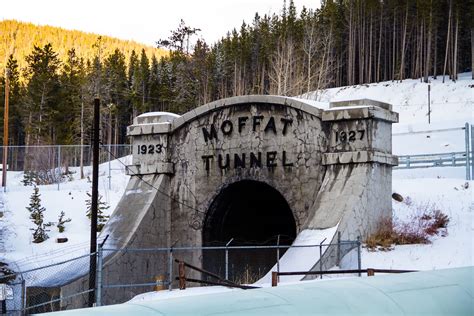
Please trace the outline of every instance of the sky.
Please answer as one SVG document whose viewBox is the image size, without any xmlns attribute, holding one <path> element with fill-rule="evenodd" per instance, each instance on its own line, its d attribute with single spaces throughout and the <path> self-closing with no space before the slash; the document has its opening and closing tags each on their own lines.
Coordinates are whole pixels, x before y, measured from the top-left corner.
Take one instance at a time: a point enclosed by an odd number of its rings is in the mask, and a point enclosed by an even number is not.
<svg viewBox="0 0 474 316">
<path fill-rule="evenodd" d="M 61 0 L 13 0 L 11 1 L 3 1 L 0 11 L 0 20 L 13 19 L 43 25 L 48 25 L 106 35 L 139 42 L 149 45 L 154 45 L 157 40 L 167 38 L 172 30 L 177 28 L 182 18 L 188 26 L 202 29 L 199 35 L 209 43 L 215 42 L 234 28 L 239 29 L 244 20 L 250 24 L 257 11 L 261 16 L 265 14 L 282 12 L 283 0 L 170 0 L 166 1 L 152 0 L 83 0 L 79 1 Z M 314 9 L 320 6 L 319 0 L 293 0 L 299 13 L 303 6 Z"/>
</svg>

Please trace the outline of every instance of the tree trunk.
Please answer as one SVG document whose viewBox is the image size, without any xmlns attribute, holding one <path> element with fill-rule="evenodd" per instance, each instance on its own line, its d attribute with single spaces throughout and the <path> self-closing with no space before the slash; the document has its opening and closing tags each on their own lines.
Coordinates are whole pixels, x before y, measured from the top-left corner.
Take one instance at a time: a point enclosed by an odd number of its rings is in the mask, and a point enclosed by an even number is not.
<svg viewBox="0 0 474 316">
<path fill-rule="evenodd" d="M 444 83 L 445 81 L 446 69 L 448 57 L 449 49 L 449 43 L 451 28 L 451 22 L 452 4 L 452 0 L 450 0 L 449 4 L 448 27 L 446 43 L 445 57 L 443 71 L 443 78 L 442 82 Z"/>
<path fill-rule="evenodd" d="M 424 82 L 428 83 L 429 81 L 429 72 L 431 57 L 431 51 L 432 31 L 432 0 L 430 3 L 430 11 L 429 20 L 428 31 L 427 48 L 427 52 L 425 62 Z"/>
<path fill-rule="evenodd" d="M 457 70 L 457 65 L 458 45 L 458 40 L 459 20 L 459 12 L 457 12 L 456 17 L 456 26 L 455 30 L 454 47 L 453 59 L 452 68 L 452 80 L 456 80 L 458 79 Z"/>
<path fill-rule="evenodd" d="M 396 58 L 396 52 L 395 54 L 396 48 L 396 13 L 394 10 L 393 21 L 393 25 L 392 44 L 392 81 L 395 80 L 395 76 Z"/>
<path fill-rule="evenodd" d="M 380 11 L 380 19 L 379 32 L 378 51 L 377 61 L 376 78 L 376 82 L 380 82 L 380 76 L 381 68 L 380 70 L 381 64 L 381 57 L 382 39 L 383 19 L 382 13 L 383 11 L 381 6 Z"/>
<path fill-rule="evenodd" d="M 472 26 L 470 31 L 471 35 L 471 67 L 472 79 L 474 79 L 474 26 Z"/>
<path fill-rule="evenodd" d="M 434 50 L 433 67 L 433 78 L 436 79 L 437 79 L 437 63 L 438 39 L 438 33 L 437 28 L 435 28 L 434 39 Z"/>
<path fill-rule="evenodd" d="M 401 60 L 400 67 L 399 80 L 402 81 L 404 77 L 404 72 L 405 54 L 406 36 L 407 32 L 408 14 L 408 1 L 406 7 L 405 19 L 403 27 L 403 34 L 401 48 Z"/>
</svg>

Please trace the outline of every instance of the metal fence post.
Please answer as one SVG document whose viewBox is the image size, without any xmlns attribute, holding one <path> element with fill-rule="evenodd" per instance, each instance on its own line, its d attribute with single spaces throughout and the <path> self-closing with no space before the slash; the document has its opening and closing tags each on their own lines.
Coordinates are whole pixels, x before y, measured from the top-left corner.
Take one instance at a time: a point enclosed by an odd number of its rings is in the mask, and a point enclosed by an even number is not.
<svg viewBox="0 0 474 316">
<path fill-rule="evenodd" d="M 340 262 L 341 258 L 340 259 L 341 251 L 341 233 L 342 232 L 338 231 L 337 240 L 337 248 L 336 261 L 336 265 L 339 266 L 340 266 Z"/>
<path fill-rule="evenodd" d="M 280 247 L 279 249 L 280 243 L 280 233 L 277 238 L 277 273 L 281 272 L 280 271 L 280 260 L 279 262 L 280 256 Z M 277 276 L 278 278 L 279 280 L 279 275 Z"/>
<path fill-rule="evenodd" d="M 96 281 L 96 291 L 95 289 L 96 297 L 96 306 L 101 306 L 102 286 L 102 273 L 103 253 L 102 247 L 103 246 L 99 245 L 97 255 L 97 269 L 96 276 L 97 274 Z"/>
<path fill-rule="evenodd" d="M 359 235 L 357 238 L 357 243 L 358 259 L 358 267 L 359 273 L 358 271 L 359 278 L 361 275 L 361 270 L 360 272 L 361 268 L 361 239 Z"/>
<path fill-rule="evenodd" d="M 26 293 L 27 295 L 26 288 L 26 283 L 24 279 L 22 278 L 21 284 L 22 290 L 21 305 L 21 309 L 23 310 L 27 307 L 26 304 L 27 298 Z"/>
<path fill-rule="evenodd" d="M 470 168 L 470 152 L 469 129 L 469 123 L 466 122 L 465 125 L 465 142 L 466 160 L 466 180 L 470 180 L 471 171 Z"/>
<path fill-rule="evenodd" d="M 173 275 L 172 277 L 173 261 L 173 249 L 171 246 L 168 251 L 168 267 L 169 271 L 168 280 L 169 283 L 168 288 L 170 292 L 172 289 L 172 281 Z"/>
<path fill-rule="evenodd" d="M 111 144 L 108 144 L 108 178 L 109 190 L 111 190 Z"/>
<path fill-rule="evenodd" d="M 232 237 L 226 245 L 225 252 L 225 279 L 227 280 L 229 279 L 228 274 L 229 270 L 228 267 L 229 262 L 228 253 L 228 247 L 233 240 L 233 238 Z"/>
<path fill-rule="evenodd" d="M 474 125 L 470 125 L 471 135 L 471 153 L 472 157 L 471 166 L 471 180 L 474 180 Z"/>
<path fill-rule="evenodd" d="M 58 154 L 57 152 L 58 166 L 57 180 L 57 184 L 58 192 L 60 189 L 61 171 L 61 146 L 59 145 L 57 146 Z"/>
<path fill-rule="evenodd" d="M 321 242 L 319 246 L 319 251 L 320 255 L 319 259 L 320 273 L 321 271 L 320 278 L 321 280 L 322 278 L 322 270 L 323 272 L 322 263 L 322 246 L 324 242 L 325 242 L 327 238 L 324 238 Z"/>
</svg>

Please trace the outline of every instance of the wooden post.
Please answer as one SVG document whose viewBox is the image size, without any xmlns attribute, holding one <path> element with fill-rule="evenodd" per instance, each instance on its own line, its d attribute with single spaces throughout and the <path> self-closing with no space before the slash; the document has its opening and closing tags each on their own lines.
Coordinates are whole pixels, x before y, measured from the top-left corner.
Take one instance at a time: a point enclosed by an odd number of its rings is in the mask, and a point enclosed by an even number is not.
<svg viewBox="0 0 474 316">
<path fill-rule="evenodd" d="M 278 272 L 274 272 L 273 270 L 272 275 L 272 287 L 276 287 L 278 283 Z"/>
<path fill-rule="evenodd" d="M 179 289 L 181 290 L 185 290 L 186 288 L 186 284 L 185 269 L 185 265 L 183 261 L 180 261 L 179 264 L 178 272 L 179 278 Z"/>
<path fill-rule="evenodd" d="M 8 68 L 6 69 L 5 86 L 5 96 L 4 119 L 4 127 L 3 150 L 3 157 L 2 164 L 3 162 L 2 171 L 2 185 L 4 188 L 4 192 L 6 192 L 7 170 L 8 145 L 8 141 L 9 133 L 8 129 L 9 121 L 9 80 L 10 72 Z"/>
<path fill-rule="evenodd" d="M 368 268 L 367 271 L 367 276 L 374 276 L 374 269 L 370 268 Z"/>
<path fill-rule="evenodd" d="M 93 157 L 92 180 L 91 209 L 91 218 L 90 241 L 90 255 L 89 278 L 89 300 L 88 304 L 90 308 L 94 305 L 95 301 L 96 277 L 96 263 L 97 241 L 97 223 L 98 201 L 98 188 L 99 166 L 99 142 L 100 114 L 100 99 L 94 99 L 93 140 Z"/>
</svg>

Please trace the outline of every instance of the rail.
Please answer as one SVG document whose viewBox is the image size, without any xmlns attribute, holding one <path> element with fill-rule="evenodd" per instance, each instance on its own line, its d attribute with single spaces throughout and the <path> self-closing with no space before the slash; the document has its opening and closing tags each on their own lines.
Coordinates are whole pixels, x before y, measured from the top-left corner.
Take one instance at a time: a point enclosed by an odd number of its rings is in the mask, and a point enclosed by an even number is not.
<svg viewBox="0 0 474 316">
<path fill-rule="evenodd" d="M 412 169 L 419 168 L 442 167 L 462 167 L 466 166 L 467 158 L 466 152 L 452 152 L 450 153 L 419 154 L 413 155 L 404 155 L 398 156 L 399 160 L 399 165 L 394 169 Z M 472 163 L 473 158 L 471 153 L 469 159 Z"/>
<path fill-rule="evenodd" d="M 417 272 L 417 270 L 408 270 L 386 269 L 382 269 L 369 268 L 365 269 L 361 269 L 339 270 L 315 271 L 304 271 L 282 272 L 275 272 L 277 271 L 272 272 L 272 288 L 278 285 L 279 276 L 303 275 L 321 275 L 340 274 L 344 274 L 367 273 L 367 276 L 373 276 L 377 273 L 402 273 Z"/>
</svg>

